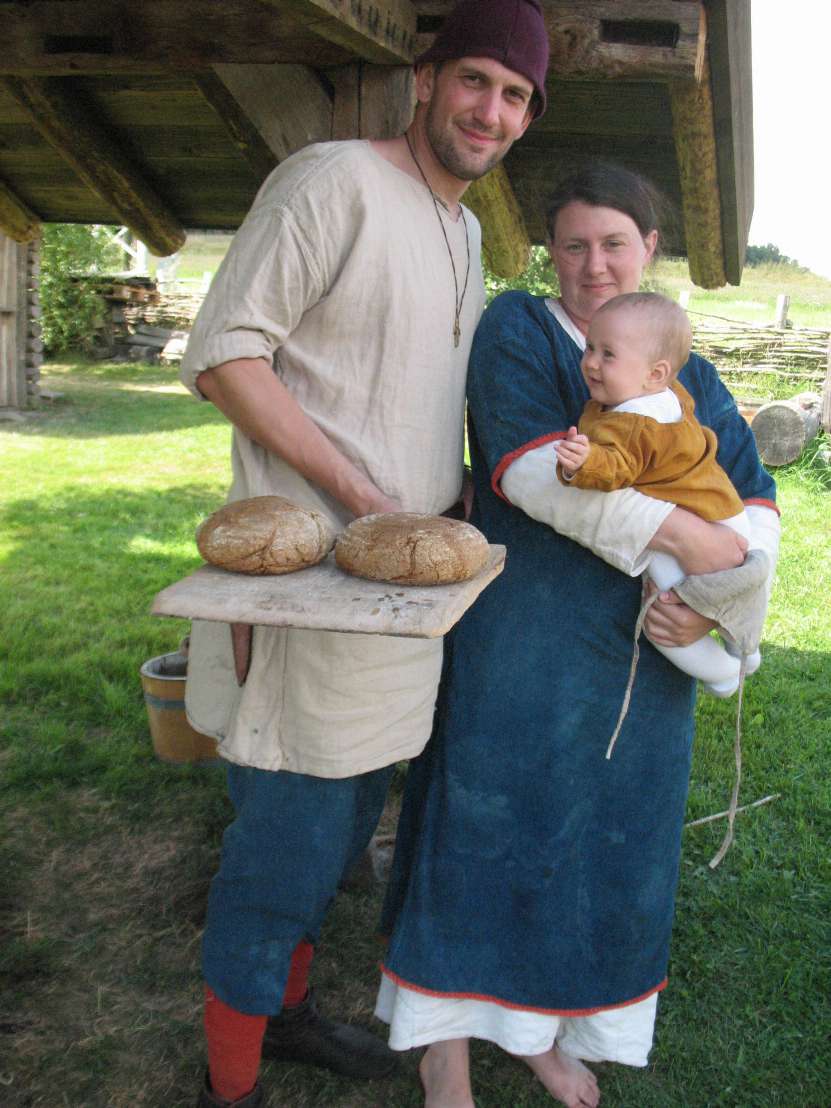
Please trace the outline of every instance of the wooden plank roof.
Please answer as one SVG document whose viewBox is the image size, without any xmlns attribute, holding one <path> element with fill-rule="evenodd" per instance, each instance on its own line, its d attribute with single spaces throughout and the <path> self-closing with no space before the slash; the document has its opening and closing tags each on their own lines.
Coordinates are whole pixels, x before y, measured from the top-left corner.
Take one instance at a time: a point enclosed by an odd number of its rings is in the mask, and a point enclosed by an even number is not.
<svg viewBox="0 0 831 1108">
<path fill-rule="evenodd" d="M 411 60 L 429 44 L 451 4 L 449 0 L 31 0 L 26 3 L 0 1 L 0 26 L 6 46 L 0 57 L 0 229 L 21 241 L 36 235 L 40 221 L 125 223 L 159 255 L 179 249 L 187 228 L 234 229 L 242 219 L 265 172 L 306 142 L 361 135 L 371 137 L 400 132 L 411 114 Z M 542 0 L 552 51 L 548 112 L 508 154 L 503 173 L 468 194 L 483 223 L 488 258 L 498 271 L 516 271 L 528 241 L 542 241 L 544 200 L 555 178 L 589 155 L 607 156 L 646 173 L 667 195 L 681 215 L 666 248 L 689 255 L 693 280 L 708 286 L 739 281 L 752 208 L 752 137 L 749 0 Z"/>
</svg>

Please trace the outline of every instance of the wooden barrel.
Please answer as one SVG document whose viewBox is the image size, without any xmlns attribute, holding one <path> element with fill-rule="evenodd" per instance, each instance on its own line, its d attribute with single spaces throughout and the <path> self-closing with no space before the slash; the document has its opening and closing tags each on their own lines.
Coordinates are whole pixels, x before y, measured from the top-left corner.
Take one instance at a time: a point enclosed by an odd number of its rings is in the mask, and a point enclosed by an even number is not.
<svg viewBox="0 0 831 1108">
<path fill-rule="evenodd" d="M 192 728 L 186 717 L 184 700 L 187 671 L 187 658 L 183 653 L 175 652 L 149 659 L 142 666 L 140 672 L 152 740 L 157 757 L 164 761 L 176 764 L 212 761 L 218 758 L 216 741 Z"/>
</svg>

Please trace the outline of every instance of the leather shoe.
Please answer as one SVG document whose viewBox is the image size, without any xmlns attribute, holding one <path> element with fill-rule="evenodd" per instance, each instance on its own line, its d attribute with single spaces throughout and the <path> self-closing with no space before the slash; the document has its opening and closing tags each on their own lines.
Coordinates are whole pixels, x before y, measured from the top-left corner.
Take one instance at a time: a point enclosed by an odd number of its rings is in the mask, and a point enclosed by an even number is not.
<svg viewBox="0 0 831 1108">
<path fill-rule="evenodd" d="M 252 1091 L 240 1100 L 229 1101 L 216 1095 L 211 1088 L 209 1078 L 207 1074 L 195 1108 L 261 1108 L 264 1102 L 264 1096 L 262 1087 L 258 1082 Z"/>
<path fill-rule="evenodd" d="M 264 1036 L 262 1054 L 265 1059 L 314 1065 L 348 1077 L 369 1079 L 389 1076 L 399 1065 L 398 1056 L 378 1038 L 364 1029 L 329 1020 L 320 1014 L 310 991 L 300 1005 L 284 1009 L 280 1014 L 269 1018 Z"/>
</svg>

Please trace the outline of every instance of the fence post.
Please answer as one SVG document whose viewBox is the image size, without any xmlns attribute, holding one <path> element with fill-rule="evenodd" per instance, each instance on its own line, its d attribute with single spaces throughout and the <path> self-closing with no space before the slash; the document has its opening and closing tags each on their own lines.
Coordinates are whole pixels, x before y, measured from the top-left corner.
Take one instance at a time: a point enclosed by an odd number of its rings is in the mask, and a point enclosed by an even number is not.
<svg viewBox="0 0 831 1108">
<path fill-rule="evenodd" d="M 822 393 L 821 424 L 823 429 L 827 434 L 831 434 L 831 334 L 829 334 L 829 338 L 827 354 L 827 368 Z"/>
<path fill-rule="evenodd" d="M 686 310 L 689 308 L 690 298 L 690 290 L 686 289 L 682 289 L 679 293 L 678 301 L 681 307 Z"/>
<path fill-rule="evenodd" d="M 783 329 L 787 326 L 787 322 L 790 298 L 788 294 L 779 294 L 777 298 L 776 307 L 776 315 L 774 325 L 777 329 Z"/>
</svg>

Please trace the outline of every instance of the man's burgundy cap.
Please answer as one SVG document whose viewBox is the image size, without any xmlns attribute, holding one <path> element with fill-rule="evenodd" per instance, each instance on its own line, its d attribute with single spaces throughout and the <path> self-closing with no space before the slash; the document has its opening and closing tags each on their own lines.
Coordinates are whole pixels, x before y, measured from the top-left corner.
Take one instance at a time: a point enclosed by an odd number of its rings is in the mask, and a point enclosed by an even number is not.
<svg viewBox="0 0 831 1108">
<path fill-rule="evenodd" d="M 453 60 L 463 57 L 487 57 L 524 76 L 534 84 L 537 95 L 534 110 L 535 117 L 541 115 L 546 106 L 545 80 L 549 57 L 549 42 L 539 0 L 461 0 L 448 16 L 430 48 L 416 59 L 416 65 Z"/>
</svg>

